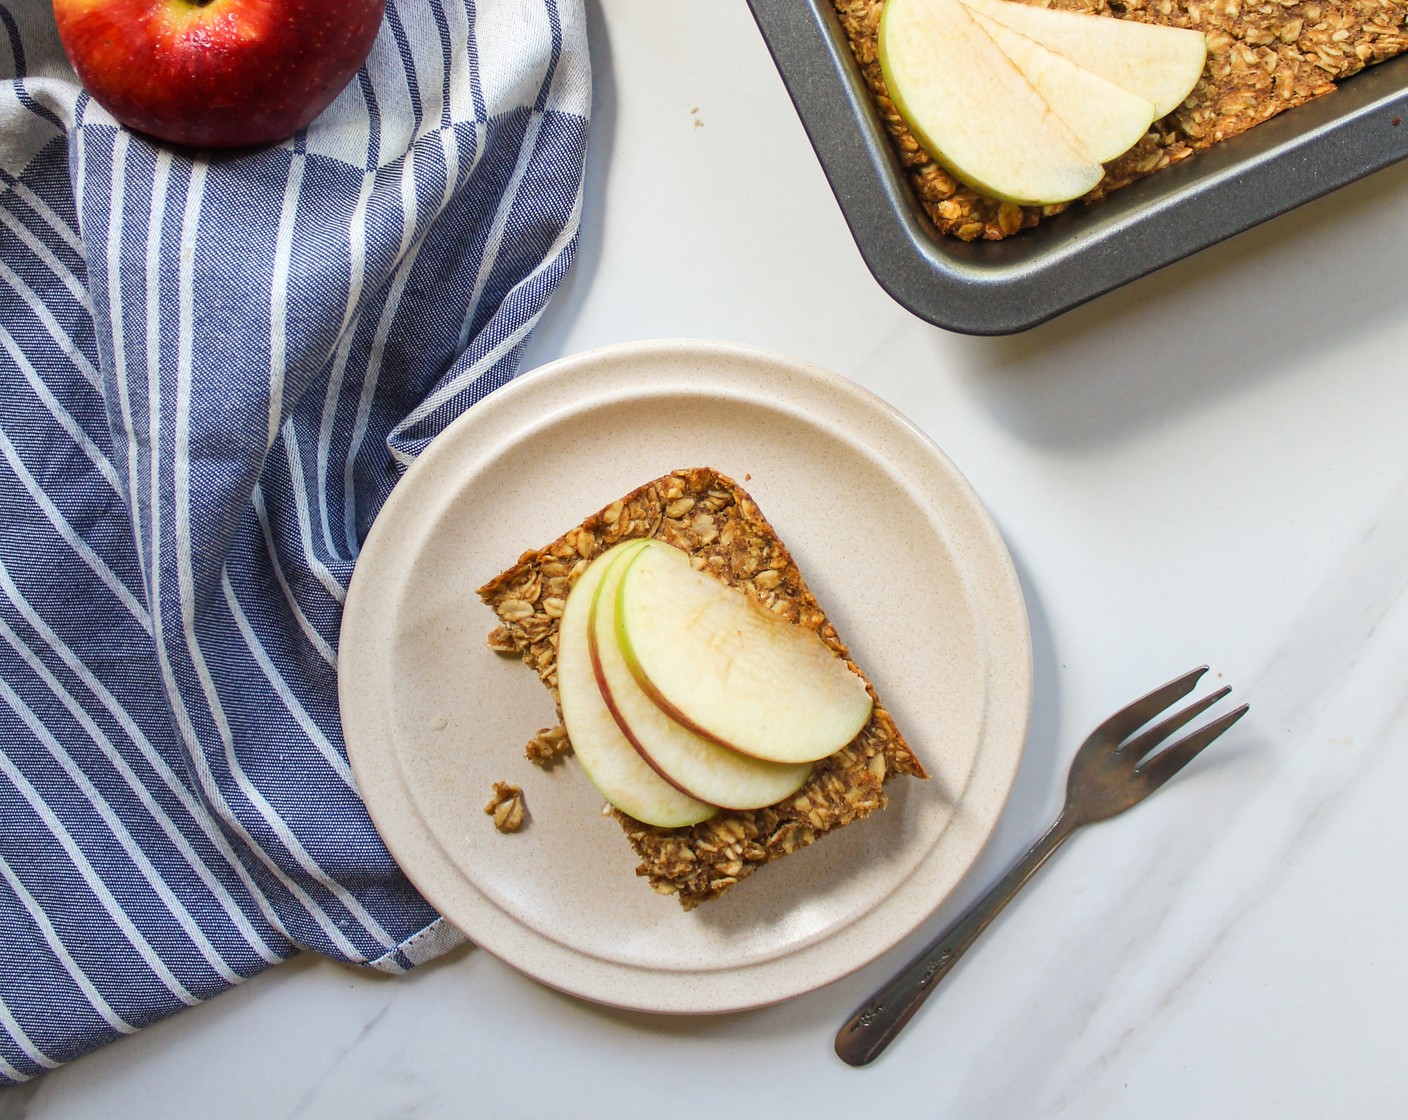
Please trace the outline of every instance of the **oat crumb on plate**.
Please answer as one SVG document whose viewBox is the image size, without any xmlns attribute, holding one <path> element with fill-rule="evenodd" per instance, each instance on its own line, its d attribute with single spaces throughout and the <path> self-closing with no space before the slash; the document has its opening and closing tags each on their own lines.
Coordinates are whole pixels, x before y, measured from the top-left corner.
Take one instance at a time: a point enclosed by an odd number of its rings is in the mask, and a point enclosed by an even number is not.
<svg viewBox="0 0 1408 1120">
<path fill-rule="evenodd" d="M 525 757 L 535 764 L 546 769 L 551 767 L 571 752 L 571 744 L 563 727 L 559 725 L 554 727 L 541 729 L 528 742 L 525 748 Z"/>
<path fill-rule="evenodd" d="M 484 812 L 493 818 L 494 827 L 501 833 L 514 833 L 520 831 L 526 820 L 526 808 L 521 787 L 510 783 L 495 781 L 493 785 L 493 796 L 484 808 Z"/>
</svg>

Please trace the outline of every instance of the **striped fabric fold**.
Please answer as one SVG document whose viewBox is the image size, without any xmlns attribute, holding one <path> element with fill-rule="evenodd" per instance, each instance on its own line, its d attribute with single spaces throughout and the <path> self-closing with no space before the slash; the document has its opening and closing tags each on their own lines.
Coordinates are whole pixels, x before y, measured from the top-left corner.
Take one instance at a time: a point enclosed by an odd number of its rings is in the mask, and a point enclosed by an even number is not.
<svg viewBox="0 0 1408 1120">
<path fill-rule="evenodd" d="M 289 142 L 259 151 L 204 156 L 162 146 L 121 128 L 81 90 L 60 49 L 48 4 L 0 0 L 0 1084 L 20 1082 L 231 986 L 304 948 L 394 973 L 432 957 L 459 939 L 401 875 L 370 824 L 347 763 L 336 706 L 337 634 L 349 578 L 372 519 L 406 467 L 449 422 L 516 373 L 525 342 L 574 255 L 591 91 L 581 0 L 392 0 L 368 65 L 321 118 Z"/>
</svg>

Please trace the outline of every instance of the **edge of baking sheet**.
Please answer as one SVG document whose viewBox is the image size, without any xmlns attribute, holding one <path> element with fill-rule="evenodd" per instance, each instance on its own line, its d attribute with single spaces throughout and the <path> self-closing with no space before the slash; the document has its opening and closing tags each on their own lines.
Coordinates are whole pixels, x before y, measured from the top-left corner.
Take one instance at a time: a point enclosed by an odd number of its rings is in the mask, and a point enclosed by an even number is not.
<svg viewBox="0 0 1408 1120">
<path fill-rule="evenodd" d="M 829 0 L 749 0 L 750 7 L 865 261 L 881 286 L 910 312 L 940 327 L 967 334 L 1009 334 L 1025 330 L 1109 291 L 1408 156 L 1408 54 L 1389 60 L 1348 79 L 1335 92 L 1289 111 L 1088 206 L 1078 206 L 1010 239 L 967 243 L 939 234 L 913 196 Z"/>
</svg>

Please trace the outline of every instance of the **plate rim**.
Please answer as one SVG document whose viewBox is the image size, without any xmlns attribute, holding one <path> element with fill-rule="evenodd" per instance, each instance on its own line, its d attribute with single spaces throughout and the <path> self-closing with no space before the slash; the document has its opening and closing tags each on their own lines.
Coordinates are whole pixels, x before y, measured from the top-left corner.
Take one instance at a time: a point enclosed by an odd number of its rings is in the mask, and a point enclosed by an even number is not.
<svg viewBox="0 0 1408 1120">
<path fill-rule="evenodd" d="M 564 356 L 517 377 L 451 423 L 427 448 L 397 484 L 368 532 L 349 585 L 339 645 L 339 707 L 351 767 L 371 819 L 396 862 L 435 908 L 472 940 L 506 963 L 552 988 L 602 1004 L 646 1012 L 697 1014 L 745 1010 L 801 995 L 850 974 L 899 942 L 932 913 L 965 877 L 991 840 L 1009 799 L 1024 752 L 1033 692 L 1030 624 L 1015 566 L 992 517 L 959 469 L 926 433 L 891 405 L 855 383 L 814 363 L 751 345 L 706 339 L 666 338 L 611 344 Z M 924 866 L 929 853 L 869 913 L 803 946 L 738 967 L 661 969 L 603 960 L 555 939 L 508 912 L 459 868 L 424 819 L 402 774 L 394 739 L 380 751 L 368 747 L 366 673 L 375 672 L 372 642 L 365 640 L 390 608 L 374 594 L 381 567 L 406 546 L 396 535 L 421 488 L 435 489 L 437 474 L 450 464 L 464 435 L 494 424 L 525 395 L 548 393 L 587 370 L 703 358 L 728 364 L 778 367 L 869 411 L 879 423 L 901 428 L 912 444 L 966 499 L 965 511 L 996 564 L 987 574 L 998 590 L 983 605 L 984 682 L 991 694 L 991 608 L 1003 607 L 1008 646 L 1005 684 L 1015 685 L 1021 695 L 1005 693 L 1001 707 L 1012 725 L 1002 730 L 1013 743 L 1004 765 L 987 774 L 996 761 L 979 748 L 965 792 L 979 777 L 996 803 L 979 836 L 968 838 L 945 890 L 879 939 L 857 936 Z M 476 922 L 464 923 L 464 905 L 445 907 L 445 894 L 425 886 L 426 842 L 439 852 L 440 871 L 451 870 L 476 909 Z M 801 981 L 786 982 L 786 964 L 799 955 L 812 955 L 820 943 L 845 960 Z M 751 398 L 795 414 L 796 403 L 748 386 Z M 643 381 L 629 397 L 687 390 L 677 379 L 653 389 Z M 587 979 L 580 970 L 543 968 L 537 957 L 589 964 Z M 981 744 L 992 738 L 993 696 L 984 700 Z M 565 415 L 601 403 L 601 393 L 558 410 Z M 690 392 L 720 392 L 715 383 L 703 378 Z M 420 837 L 405 827 L 411 817 L 420 822 Z M 948 828 L 964 827 L 956 813 Z M 697 981 L 670 984 L 671 978 Z"/>
</svg>

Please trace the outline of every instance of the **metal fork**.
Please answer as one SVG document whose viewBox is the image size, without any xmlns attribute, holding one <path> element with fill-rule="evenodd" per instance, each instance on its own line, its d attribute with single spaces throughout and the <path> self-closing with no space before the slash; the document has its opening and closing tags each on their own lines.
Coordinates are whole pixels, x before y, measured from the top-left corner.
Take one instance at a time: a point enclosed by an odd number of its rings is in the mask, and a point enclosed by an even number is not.
<svg viewBox="0 0 1408 1120">
<path fill-rule="evenodd" d="M 1139 730 L 1193 690 L 1208 669 L 1204 665 L 1157 689 L 1109 717 L 1084 741 L 1071 766 L 1064 806 L 1056 821 L 992 888 L 847 1021 L 835 1039 L 836 1054 L 854 1067 L 869 1064 L 888 1046 L 965 951 L 1054 852 L 1077 828 L 1118 815 L 1148 797 L 1247 712 L 1245 704 L 1155 752 L 1166 740 L 1232 691 L 1226 686 L 1167 717 L 1145 731 Z"/>
</svg>

